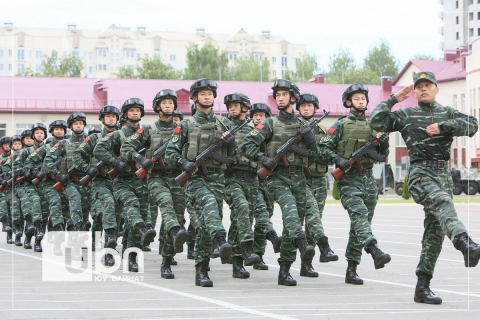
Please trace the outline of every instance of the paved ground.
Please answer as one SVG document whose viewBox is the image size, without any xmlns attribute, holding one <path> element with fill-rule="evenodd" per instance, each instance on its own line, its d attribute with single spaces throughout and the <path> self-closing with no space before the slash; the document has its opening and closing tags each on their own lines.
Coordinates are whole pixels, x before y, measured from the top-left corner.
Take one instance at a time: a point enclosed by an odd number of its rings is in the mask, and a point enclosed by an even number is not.
<svg viewBox="0 0 480 320">
<path fill-rule="evenodd" d="M 418 205 L 379 205 L 374 220 L 374 232 L 382 249 L 392 255 L 392 262 L 383 269 L 375 271 L 371 257 L 366 253 L 357 273 L 366 281 L 362 287 L 344 284 L 346 264 L 344 253 L 348 235 L 349 221 L 347 214 L 340 205 L 327 205 L 324 215 L 324 225 L 332 247 L 341 259 L 337 262 L 320 264 L 316 255 L 314 267 L 320 274 L 319 278 L 305 278 L 299 276 L 299 262 L 293 265 L 292 274 L 299 283 L 296 287 L 277 286 L 278 266 L 276 262 L 277 257 L 269 245 L 265 260 L 271 266 L 269 271 L 260 271 L 247 267 L 252 274 L 249 280 L 232 279 L 231 274 L 231 265 L 222 265 L 218 259 L 212 260 L 210 276 L 214 283 L 214 288 L 202 288 L 194 286 L 194 265 L 192 260 L 187 260 L 185 254 L 177 254 L 178 266 L 173 267 L 176 277 L 175 281 L 160 278 L 160 257 L 155 250 L 146 254 L 145 274 L 123 274 L 121 268 L 113 275 L 124 277 L 120 279 L 94 273 L 89 282 L 62 282 L 42 281 L 42 255 L 23 248 L 5 244 L 4 232 L 0 241 L 0 319 L 241 319 L 264 318 L 287 319 L 350 319 L 402 319 L 408 317 L 412 319 L 477 319 L 480 308 L 480 267 L 468 269 L 464 267 L 463 258 L 447 239 L 437 267 L 432 286 L 433 291 L 443 298 L 443 305 L 435 306 L 413 303 L 413 292 L 416 279 L 414 273 L 418 259 L 423 228 L 423 211 Z M 480 205 L 457 205 L 459 216 L 469 228 L 472 238 L 480 242 Z M 277 206 L 273 220 L 277 230 L 281 230 L 281 215 Z M 230 213 L 225 206 L 225 217 Z M 225 227 L 230 222 L 225 218 Z"/>
</svg>

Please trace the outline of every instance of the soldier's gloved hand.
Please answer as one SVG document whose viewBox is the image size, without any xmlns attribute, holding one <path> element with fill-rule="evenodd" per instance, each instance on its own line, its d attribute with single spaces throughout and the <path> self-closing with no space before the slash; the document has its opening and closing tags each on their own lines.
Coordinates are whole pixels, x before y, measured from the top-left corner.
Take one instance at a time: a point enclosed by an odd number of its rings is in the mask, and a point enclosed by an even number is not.
<svg viewBox="0 0 480 320">
<path fill-rule="evenodd" d="M 66 175 L 59 173 L 61 174 L 57 174 L 55 178 L 57 179 L 57 181 L 62 183 L 65 184 L 69 181 L 69 177 Z"/>
<path fill-rule="evenodd" d="M 230 133 L 226 134 L 223 138 L 223 139 L 228 146 L 229 144 L 229 146 L 235 143 L 235 137 Z"/>
<path fill-rule="evenodd" d="M 381 148 L 385 150 L 389 148 L 389 137 L 388 135 L 384 133 L 378 139 L 379 143 Z"/>
<path fill-rule="evenodd" d="M 6 180 L 0 179 L 0 185 L 2 185 L 5 189 L 8 185 L 8 184 Z"/>
<path fill-rule="evenodd" d="M 193 162 L 191 162 L 186 159 L 183 159 L 179 160 L 179 164 L 180 164 L 182 169 L 190 175 L 194 175 L 193 174 L 197 169 L 197 167 L 195 163 Z"/>
<path fill-rule="evenodd" d="M 347 159 L 340 157 L 338 157 L 335 161 L 335 163 L 341 170 L 345 172 L 351 168 L 351 164 Z"/>
<path fill-rule="evenodd" d="M 93 167 L 87 166 L 84 170 L 85 173 L 91 177 L 95 177 L 98 173 L 98 170 L 97 169 Z"/>
<path fill-rule="evenodd" d="M 122 172 L 126 170 L 127 167 L 125 163 L 116 159 L 112 161 L 112 164 L 114 167 L 118 172 Z"/>
<path fill-rule="evenodd" d="M 136 162 L 140 164 L 145 170 L 149 171 L 154 167 L 154 163 L 149 159 L 147 159 L 141 155 L 140 155 L 135 159 L 136 161 Z"/>
<path fill-rule="evenodd" d="M 38 171 L 35 175 L 35 176 L 38 180 L 43 181 L 46 177 L 46 173 L 41 171 Z"/>
<path fill-rule="evenodd" d="M 22 176 L 26 178 L 26 180 L 30 180 L 31 175 L 29 171 L 24 168 L 25 169 L 22 169 L 20 173 L 21 175 Z"/>
<path fill-rule="evenodd" d="M 259 158 L 259 162 L 267 169 L 271 171 L 275 169 L 275 168 L 278 164 L 278 163 L 275 159 L 264 156 L 262 156 Z"/>
<path fill-rule="evenodd" d="M 307 146 L 311 146 L 311 145 L 315 144 L 315 137 L 310 126 L 303 126 L 299 131 L 300 134 L 304 139 Z"/>
</svg>

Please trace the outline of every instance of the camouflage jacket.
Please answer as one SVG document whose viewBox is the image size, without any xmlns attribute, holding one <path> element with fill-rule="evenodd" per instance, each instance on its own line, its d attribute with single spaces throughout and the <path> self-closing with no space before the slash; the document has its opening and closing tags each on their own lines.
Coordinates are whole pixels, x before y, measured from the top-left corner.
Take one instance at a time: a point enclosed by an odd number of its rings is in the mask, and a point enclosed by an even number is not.
<svg viewBox="0 0 480 320">
<path fill-rule="evenodd" d="M 380 131 L 391 132 L 400 131 L 407 146 L 411 163 L 423 160 L 450 160 L 450 149 L 454 136 L 467 136 L 471 137 L 478 131 L 478 121 L 475 117 L 464 114 L 450 107 L 441 107 L 437 105 L 435 101 L 428 103 L 423 103 L 419 102 L 419 105 L 413 108 L 402 109 L 392 112 L 391 109 L 398 102 L 392 94 L 389 99 L 380 103 L 374 110 L 371 115 L 371 126 L 375 129 Z M 440 131 L 439 135 L 429 136 L 426 132 L 426 128 L 433 123 L 438 123 Z"/>
<path fill-rule="evenodd" d="M 88 161 L 93 157 L 93 153 L 95 146 L 99 143 L 98 139 L 98 135 L 96 133 L 88 136 L 84 140 L 73 154 L 73 162 L 77 169 L 84 172 L 89 166 Z M 103 137 L 112 132 L 108 130 L 104 127 L 101 133 Z"/>
<path fill-rule="evenodd" d="M 58 141 L 54 138 L 52 142 L 53 143 L 45 144 L 45 143 L 41 146 L 33 151 L 27 158 L 24 163 L 24 167 L 28 172 L 33 173 L 34 170 L 36 166 L 43 163 L 43 161 L 47 152 L 51 147 L 54 144 L 62 140 L 58 140 Z"/>
<path fill-rule="evenodd" d="M 363 114 L 360 115 L 354 112 L 350 111 L 347 117 L 342 117 L 331 126 L 327 132 L 327 133 L 322 139 L 319 144 L 320 150 L 320 157 L 323 163 L 333 164 L 338 157 L 336 152 L 338 144 L 342 137 L 345 118 L 347 118 L 354 121 L 358 119 L 365 119 L 365 115 Z M 380 147 L 380 153 L 383 155 L 388 155 L 390 150 L 384 150 Z M 356 165 L 351 168 L 356 168 Z"/>
<path fill-rule="evenodd" d="M 17 157 L 20 151 L 13 151 L 12 149 L 9 156 L 3 158 L 3 161 L 1 165 L 2 169 L 3 179 L 5 180 L 9 180 L 11 176 L 12 172 L 12 165 L 15 157 Z"/>
<path fill-rule="evenodd" d="M 55 163 L 59 157 L 65 156 L 65 147 L 68 142 L 64 139 L 58 142 L 49 149 L 46 154 L 44 160 L 44 167 L 46 172 L 51 174 L 56 177 L 60 172 L 59 168 L 55 164 Z M 72 136 L 68 140 L 75 143 L 79 143 L 84 140 L 85 134 L 80 135 L 76 135 L 72 134 Z"/>
<path fill-rule="evenodd" d="M 36 142 L 34 142 L 34 145 L 30 147 L 27 147 L 21 150 L 17 157 L 16 156 L 13 162 L 14 170 L 14 175 L 19 176 L 21 171 L 23 168 L 26 160 L 32 152 L 33 152 L 38 148 L 41 146 Z"/>
</svg>

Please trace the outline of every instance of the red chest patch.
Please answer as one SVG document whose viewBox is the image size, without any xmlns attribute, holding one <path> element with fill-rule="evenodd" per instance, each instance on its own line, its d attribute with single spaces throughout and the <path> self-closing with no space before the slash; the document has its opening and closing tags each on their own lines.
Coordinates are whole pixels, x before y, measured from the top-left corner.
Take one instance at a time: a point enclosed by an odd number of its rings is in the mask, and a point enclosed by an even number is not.
<svg viewBox="0 0 480 320">
<path fill-rule="evenodd" d="M 115 134 L 112 132 L 110 133 L 108 133 L 107 136 L 113 136 Z"/>
<path fill-rule="evenodd" d="M 181 128 L 180 127 L 176 127 L 174 131 L 176 133 L 180 133 L 181 132 Z"/>
<path fill-rule="evenodd" d="M 87 137 L 83 140 L 86 142 L 88 142 L 90 140 L 89 137 Z"/>
<path fill-rule="evenodd" d="M 256 127 L 258 130 L 262 130 L 264 128 L 264 124 L 263 126 L 261 123 L 256 126 Z"/>
<path fill-rule="evenodd" d="M 59 143 L 57 143 L 53 146 L 55 147 L 59 147 Z"/>
<path fill-rule="evenodd" d="M 140 129 L 137 130 L 137 133 L 141 134 L 145 131 L 144 130 L 140 128 Z"/>
<path fill-rule="evenodd" d="M 38 148 L 34 151 L 38 153 L 40 150 L 40 148 Z"/>
<path fill-rule="evenodd" d="M 333 134 L 335 131 L 336 130 L 332 127 L 330 127 L 328 131 L 328 133 Z"/>
</svg>

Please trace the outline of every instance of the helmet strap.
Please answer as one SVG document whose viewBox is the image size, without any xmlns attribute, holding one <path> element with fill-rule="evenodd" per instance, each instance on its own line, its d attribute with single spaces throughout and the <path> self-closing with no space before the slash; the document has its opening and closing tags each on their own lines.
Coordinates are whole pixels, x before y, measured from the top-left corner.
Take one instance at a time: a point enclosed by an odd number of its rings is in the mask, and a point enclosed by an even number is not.
<svg viewBox="0 0 480 320">
<path fill-rule="evenodd" d="M 72 132 L 76 135 L 80 135 L 84 133 L 84 130 L 72 130 Z"/>
</svg>

